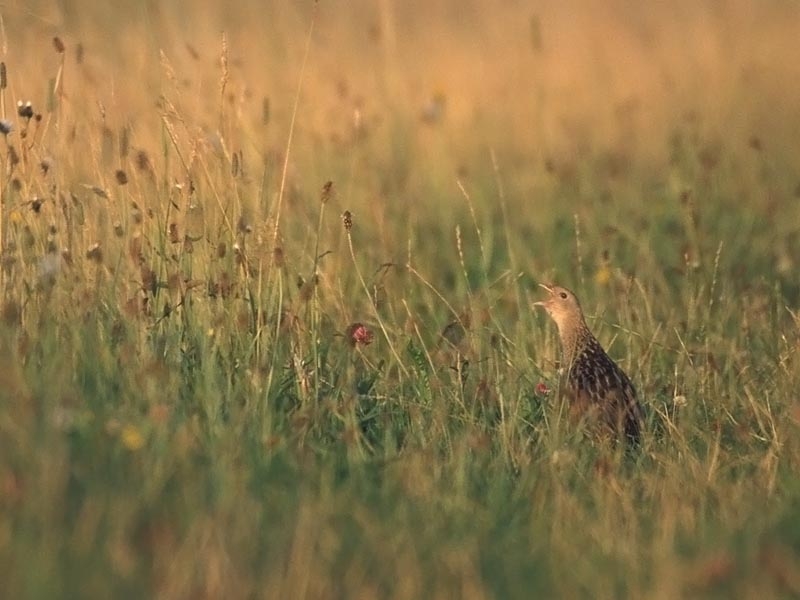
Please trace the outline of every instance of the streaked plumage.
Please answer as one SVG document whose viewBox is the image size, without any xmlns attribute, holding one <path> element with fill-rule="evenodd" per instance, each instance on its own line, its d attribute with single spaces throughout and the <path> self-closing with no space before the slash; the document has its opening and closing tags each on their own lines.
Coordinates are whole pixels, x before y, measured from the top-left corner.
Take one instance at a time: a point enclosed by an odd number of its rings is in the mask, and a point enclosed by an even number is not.
<svg viewBox="0 0 800 600">
<path fill-rule="evenodd" d="M 561 342 L 564 365 L 566 369 L 566 388 L 571 404 L 571 413 L 581 417 L 594 416 L 617 434 L 624 433 L 627 439 L 635 443 L 639 441 L 641 433 L 642 411 L 636 396 L 636 390 L 628 377 L 606 353 L 586 324 L 581 307 L 575 295 L 564 287 L 540 285 L 549 293 L 548 299 L 534 304 L 544 308 L 557 326 Z"/>
</svg>

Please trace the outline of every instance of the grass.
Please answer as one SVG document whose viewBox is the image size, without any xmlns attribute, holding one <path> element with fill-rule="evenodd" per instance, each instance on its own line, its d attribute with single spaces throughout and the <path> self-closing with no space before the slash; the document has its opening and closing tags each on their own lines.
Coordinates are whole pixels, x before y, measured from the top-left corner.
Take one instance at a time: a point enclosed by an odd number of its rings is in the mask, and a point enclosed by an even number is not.
<svg viewBox="0 0 800 600">
<path fill-rule="evenodd" d="M 800 402 L 800 316 L 797 129 L 800 92 L 793 56 L 796 8 L 776 0 L 758 5 L 728 1 L 724 18 L 709 4 L 642 13 L 619 1 L 589 18 L 577 6 L 532 13 L 522 6 L 471 2 L 427 7 L 424 3 L 274 4 L 136 6 L 111 10 L 81 2 L 0 9 L 6 81 L 0 99 L 13 129 L 3 142 L 0 342 L 0 578 L 9 597 L 309 598 L 784 597 L 800 594 Z M 561 400 L 542 387 L 557 388 L 559 351 L 553 325 L 531 308 L 539 282 L 555 280 L 576 290 L 602 343 L 633 377 L 649 417 L 640 453 L 606 446 L 567 422 Z M 35 119 L 16 115 L 17 101 L 32 101 Z"/>
</svg>

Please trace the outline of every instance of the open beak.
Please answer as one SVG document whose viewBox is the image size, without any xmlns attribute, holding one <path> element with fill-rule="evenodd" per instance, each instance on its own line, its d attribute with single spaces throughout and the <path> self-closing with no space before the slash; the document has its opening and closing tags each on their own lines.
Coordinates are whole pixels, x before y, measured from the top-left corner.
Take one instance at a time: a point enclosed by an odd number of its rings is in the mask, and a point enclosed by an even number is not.
<svg viewBox="0 0 800 600">
<path fill-rule="evenodd" d="M 552 288 L 549 286 L 541 283 L 537 284 L 544 289 L 550 294 L 552 294 Z M 544 306 L 548 303 L 547 299 L 546 301 L 538 301 L 533 303 L 533 306 Z"/>
</svg>

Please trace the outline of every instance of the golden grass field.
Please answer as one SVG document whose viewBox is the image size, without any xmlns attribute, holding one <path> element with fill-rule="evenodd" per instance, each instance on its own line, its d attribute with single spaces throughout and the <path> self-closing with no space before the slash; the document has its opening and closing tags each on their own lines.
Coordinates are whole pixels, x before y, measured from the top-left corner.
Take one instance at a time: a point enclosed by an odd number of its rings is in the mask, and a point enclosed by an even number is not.
<svg viewBox="0 0 800 600">
<path fill-rule="evenodd" d="M 800 596 L 800 146 L 800 5 L 786 0 L 669 3 L 470 1 L 139 2 L 124 6 L 69 0 L 0 5 L 0 157 L 0 598 L 776 598 Z M 642 448 L 628 452 L 569 422 L 557 390 L 559 347 L 554 325 L 530 305 L 541 296 L 536 283 L 554 281 L 575 290 L 600 341 L 633 379 L 647 415 Z"/>
</svg>

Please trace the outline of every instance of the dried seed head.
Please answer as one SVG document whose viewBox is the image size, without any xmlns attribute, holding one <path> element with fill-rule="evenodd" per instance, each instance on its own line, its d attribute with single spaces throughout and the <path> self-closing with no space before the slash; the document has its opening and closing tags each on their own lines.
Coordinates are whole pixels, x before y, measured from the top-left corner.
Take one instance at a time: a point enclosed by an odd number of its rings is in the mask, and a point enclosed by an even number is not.
<svg viewBox="0 0 800 600">
<path fill-rule="evenodd" d="M 324 185 L 322 189 L 321 198 L 321 202 L 324 204 L 328 202 L 333 196 L 334 192 L 333 185 L 333 181 L 327 181 Z"/>
<path fill-rule="evenodd" d="M 89 186 L 85 186 L 92 190 L 93 193 L 97 196 L 104 199 L 109 199 L 108 193 L 102 187 L 94 185 Z"/>
<path fill-rule="evenodd" d="M 177 243 L 181 242 L 177 224 L 173 222 L 169 226 L 169 238 L 171 243 Z"/>
<path fill-rule="evenodd" d="M 245 252 L 244 248 L 238 244 L 234 244 L 232 248 L 234 252 L 235 261 L 236 265 L 244 268 L 246 272 L 249 267 L 248 262 L 248 258 Z"/>
<path fill-rule="evenodd" d="M 13 124 L 10 120 L 2 119 L 0 122 L 0 133 L 6 136 L 11 133 L 14 129 Z"/>
<path fill-rule="evenodd" d="M 467 331 L 465 325 L 460 318 L 449 323 L 448 323 L 442 331 L 442 338 L 454 347 L 458 347 L 466 336 Z"/>
<path fill-rule="evenodd" d="M 89 247 L 86 253 L 86 257 L 99 265 L 102 262 L 103 258 L 101 247 L 99 243 L 96 243 Z"/>
<path fill-rule="evenodd" d="M 24 102 L 24 104 L 21 100 L 17 102 L 17 112 L 20 117 L 29 120 L 34 116 L 34 112 L 30 101 Z"/>
<path fill-rule="evenodd" d="M 237 223 L 237 231 L 243 234 L 247 234 L 251 233 L 253 229 L 246 216 L 243 213 L 240 217 Z"/>
<path fill-rule="evenodd" d="M 5 62 L 0 62 L 0 89 L 7 89 L 7 73 L 6 66 Z"/>
<path fill-rule="evenodd" d="M 121 185 L 125 185 L 128 183 L 128 179 L 127 175 L 124 170 L 121 170 L 121 169 L 116 171 L 115 176 L 117 183 Z"/>
<path fill-rule="evenodd" d="M 53 44 L 55 49 L 59 54 L 63 54 L 65 51 L 65 46 L 62 40 L 57 36 L 56 35 L 53 39 Z"/>
<path fill-rule="evenodd" d="M 141 171 L 151 171 L 151 164 L 147 153 L 143 150 L 139 150 L 136 155 L 136 164 L 137 168 Z"/>
<path fill-rule="evenodd" d="M 155 271 L 151 269 L 146 265 L 142 265 L 140 269 L 140 273 L 142 281 L 142 290 L 145 292 L 149 292 L 155 294 L 158 288 L 158 280 Z"/>
<path fill-rule="evenodd" d="M 347 210 L 342 213 L 342 221 L 345 229 L 348 234 L 352 230 L 353 223 L 351 211 Z"/>
<path fill-rule="evenodd" d="M 218 259 L 223 259 L 226 255 L 227 251 L 227 247 L 225 243 L 226 242 L 221 242 L 217 245 L 216 254 L 216 255 Z"/>
</svg>

